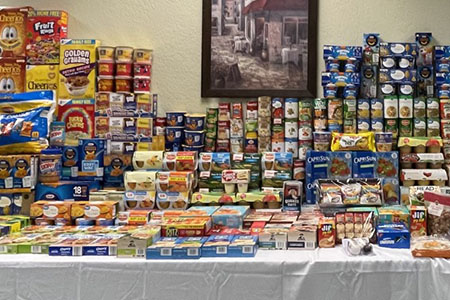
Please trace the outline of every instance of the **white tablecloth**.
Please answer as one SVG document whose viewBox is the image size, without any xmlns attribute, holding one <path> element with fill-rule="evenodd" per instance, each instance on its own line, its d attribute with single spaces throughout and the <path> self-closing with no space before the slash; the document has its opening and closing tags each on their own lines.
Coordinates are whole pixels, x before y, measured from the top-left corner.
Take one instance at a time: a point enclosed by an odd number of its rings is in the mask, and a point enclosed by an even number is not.
<svg viewBox="0 0 450 300">
<path fill-rule="evenodd" d="M 0 299 L 34 300 L 105 299 L 109 300 L 122 299 L 136 300 L 141 299 L 231 299 L 235 300 L 294 299 L 310 300 L 343 299 L 411 300 L 416 299 L 437 300 L 450 299 L 450 261 L 439 259 L 413 259 L 409 250 L 394 250 L 382 249 L 375 247 L 375 256 L 348 258 L 341 248 L 306 251 L 268 251 L 260 250 L 255 258 L 203 258 L 199 260 L 158 260 L 120 259 L 112 257 L 51 257 L 44 255 L 0 255 Z"/>
</svg>

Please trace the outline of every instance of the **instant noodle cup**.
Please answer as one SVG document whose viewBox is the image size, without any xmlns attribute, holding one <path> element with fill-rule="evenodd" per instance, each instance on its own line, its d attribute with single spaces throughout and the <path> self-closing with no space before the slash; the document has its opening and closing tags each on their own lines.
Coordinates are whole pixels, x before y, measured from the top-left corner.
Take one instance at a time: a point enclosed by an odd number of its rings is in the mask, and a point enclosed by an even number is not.
<svg viewBox="0 0 450 300">
<path fill-rule="evenodd" d="M 146 93 L 150 92 L 150 88 L 151 80 L 150 78 L 142 77 L 135 77 L 134 80 L 134 92 L 137 93 Z"/>
<path fill-rule="evenodd" d="M 331 151 L 371 151 L 376 152 L 375 143 L 375 139 L 374 132 L 369 132 L 354 134 L 350 134 L 332 132 L 332 136 Z"/>
<path fill-rule="evenodd" d="M 147 64 L 151 64 L 152 60 L 152 53 L 153 51 L 149 49 L 135 49 L 134 52 L 133 59 L 135 63 Z"/>
<path fill-rule="evenodd" d="M 151 64 L 139 63 L 134 63 L 133 66 L 134 76 L 139 77 L 148 77 L 148 79 L 151 75 Z"/>
<path fill-rule="evenodd" d="M 133 73 L 132 63 L 124 63 L 120 62 L 122 63 L 116 63 L 115 67 L 116 71 L 116 76 L 122 76 L 131 77 Z"/>
<path fill-rule="evenodd" d="M 122 46 L 117 46 L 115 49 L 115 60 L 118 62 L 132 62 L 133 58 L 133 49 L 132 47 Z"/>
<path fill-rule="evenodd" d="M 114 77 L 112 76 L 99 76 L 97 80 L 97 90 L 100 92 L 113 92 L 114 88 Z"/>
<path fill-rule="evenodd" d="M 115 91 L 121 93 L 119 92 L 123 92 L 127 93 L 132 92 L 133 84 L 133 79 L 130 77 L 115 77 Z"/>
<path fill-rule="evenodd" d="M 98 60 L 101 62 L 107 61 L 112 62 L 114 61 L 114 53 L 115 49 L 114 47 L 106 46 L 99 46 L 97 50 L 98 56 Z"/>
<path fill-rule="evenodd" d="M 101 76 L 113 76 L 114 74 L 114 69 L 115 65 L 114 62 L 99 62 L 97 63 L 98 69 L 98 75 Z"/>
</svg>

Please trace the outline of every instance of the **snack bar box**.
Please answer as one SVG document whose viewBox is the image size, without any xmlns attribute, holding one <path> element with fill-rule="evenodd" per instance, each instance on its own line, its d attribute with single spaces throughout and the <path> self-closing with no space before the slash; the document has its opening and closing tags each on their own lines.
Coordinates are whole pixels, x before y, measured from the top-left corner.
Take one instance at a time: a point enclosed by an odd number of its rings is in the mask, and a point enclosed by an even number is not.
<svg viewBox="0 0 450 300">
<path fill-rule="evenodd" d="M 82 256 L 117 256 L 117 243 L 120 238 L 125 235 L 121 234 L 109 234 L 98 238 L 87 245 L 83 245 L 82 250 Z"/>
<path fill-rule="evenodd" d="M 221 207 L 217 206 L 192 206 L 181 214 L 180 217 L 211 217 L 213 213 L 219 209 Z"/>
<path fill-rule="evenodd" d="M 221 206 L 217 211 L 213 213 L 212 217 L 213 225 L 216 226 L 223 226 L 231 228 L 242 228 L 244 219 L 249 212 L 249 206 Z"/>
</svg>

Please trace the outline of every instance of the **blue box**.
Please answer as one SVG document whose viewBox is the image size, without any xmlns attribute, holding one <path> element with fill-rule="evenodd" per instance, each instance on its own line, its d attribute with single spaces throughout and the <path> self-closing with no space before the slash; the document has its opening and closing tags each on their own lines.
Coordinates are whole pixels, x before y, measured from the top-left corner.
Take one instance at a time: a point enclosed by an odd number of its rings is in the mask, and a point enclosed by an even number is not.
<svg viewBox="0 0 450 300">
<path fill-rule="evenodd" d="M 336 59 L 341 60 L 355 59 L 357 60 L 362 58 L 362 47 L 358 46 L 351 46 L 329 45 L 324 45 L 323 48 L 323 59 L 326 60 L 332 60 Z"/>
<path fill-rule="evenodd" d="M 307 152 L 306 159 L 306 203 L 311 204 L 316 203 L 316 195 L 314 183 L 316 179 L 324 179 L 328 178 L 329 174 L 328 175 L 329 166 L 331 162 L 330 155 L 331 152 L 327 151 L 315 151 L 311 150 Z"/>
<path fill-rule="evenodd" d="M 392 248 L 401 248 L 410 249 L 410 233 L 407 227 L 402 223 L 391 223 L 389 224 L 378 225 L 377 228 L 378 245 L 381 247 Z"/>
<path fill-rule="evenodd" d="M 63 147 L 62 148 L 62 166 L 61 179 L 63 180 L 67 180 L 76 179 L 78 176 L 79 159 L 78 152 L 78 146 L 65 146 Z"/>
<path fill-rule="evenodd" d="M 328 174 L 329 174 L 329 178 L 334 179 L 344 180 L 352 178 L 352 152 L 332 152 L 328 155 L 330 155 L 330 162 Z"/>
<path fill-rule="evenodd" d="M 163 237 L 158 240 L 152 245 L 147 248 L 146 253 L 146 259 L 173 259 L 173 249 L 176 245 L 177 237 Z"/>
<path fill-rule="evenodd" d="M 375 178 L 375 172 L 377 156 L 375 155 L 378 153 L 367 151 L 363 151 L 359 152 L 352 152 L 353 170 L 353 178 Z"/>
<path fill-rule="evenodd" d="M 205 257 L 226 257 L 230 256 L 228 254 L 229 246 L 233 240 L 233 236 L 227 235 L 211 235 L 206 241 L 203 245 L 201 250 L 202 252 L 202 256 Z"/>
<path fill-rule="evenodd" d="M 127 171 L 132 171 L 132 154 L 110 154 L 104 156 L 104 168 L 105 166 L 104 175 L 104 187 L 124 187 L 124 181 L 123 174 Z"/>
<path fill-rule="evenodd" d="M 221 206 L 217 211 L 213 213 L 212 217 L 213 225 L 223 226 L 231 228 L 243 228 L 243 220 L 249 212 L 249 206 Z"/>
<path fill-rule="evenodd" d="M 238 235 L 233 238 L 228 248 L 228 257 L 254 257 L 257 251 L 258 245 L 258 236 L 254 235 Z"/>
<path fill-rule="evenodd" d="M 89 201 L 89 191 L 96 191 L 100 189 L 100 183 L 97 181 L 81 181 L 77 182 L 73 181 L 62 181 L 57 183 L 49 183 L 45 184 L 41 183 L 37 184 L 36 188 L 35 201 L 42 200 L 46 200 L 51 201 L 60 200 Z"/>
<path fill-rule="evenodd" d="M 399 156 L 397 151 L 393 151 L 391 152 L 376 152 L 376 159 L 377 157 L 376 163 L 375 174 L 376 178 L 398 178 L 399 174 Z"/>
<path fill-rule="evenodd" d="M 181 237 L 176 240 L 176 246 L 172 249 L 173 258 L 180 259 L 199 259 L 202 255 L 202 246 L 206 241 L 208 237 Z"/>
<path fill-rule="evenodd" d="M 79 163 L 78 176 L 83 180 L 103 180 L 104 168 L 104 156 L 106 148 L 105 139 L 80 139 L 79 142 L 78 155 L 79 153 Z"/>
</svg>

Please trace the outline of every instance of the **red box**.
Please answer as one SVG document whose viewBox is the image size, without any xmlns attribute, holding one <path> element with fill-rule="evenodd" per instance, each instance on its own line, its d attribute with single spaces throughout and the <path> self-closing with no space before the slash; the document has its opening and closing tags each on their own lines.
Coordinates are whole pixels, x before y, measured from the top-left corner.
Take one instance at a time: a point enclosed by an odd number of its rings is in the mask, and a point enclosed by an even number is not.
<svg viewBox="0 0 450 300">
<path fill-rule="evenodd" d="M 35 11 L 29 11 L 26 28 L 27 34 L 27 42 L 26 51 L 28 64 L 59 64 L 60 56 L 60 41 L 67 37 L 68 14 L 64 11 L 56 10 L 39 10 Z"/>
<path fill-rule="evenodd" d="M 0 57 L 25 57 L 26 42 L 27 43 L 26 25 L 28 12 L 33 9 L 30 7 L 22 7 L 18 8 L 0 8 Z"/>
</svg>

